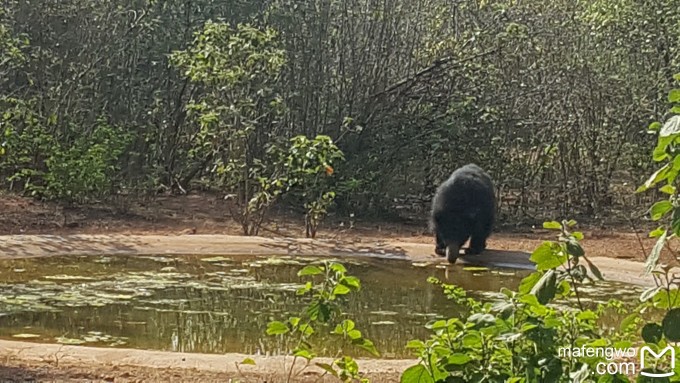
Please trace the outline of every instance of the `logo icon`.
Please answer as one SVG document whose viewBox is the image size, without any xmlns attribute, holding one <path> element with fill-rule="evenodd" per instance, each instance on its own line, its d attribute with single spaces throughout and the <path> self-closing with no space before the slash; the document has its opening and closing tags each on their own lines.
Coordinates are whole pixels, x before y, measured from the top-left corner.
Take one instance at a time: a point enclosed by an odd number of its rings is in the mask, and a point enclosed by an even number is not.
<svg viewBox="0 0 680 383">
<path fill-rule="evenodd" d="M 653 358 L 658 360 L 660 358 L 668 351 L 670 351 L 671 361 L 671 370 L 675 370 L 675 349 L 669 345 L 658 353 L 658 354 L 653 351 L 647 346 L 642 347 L 640 350 L 641 370 L 645 370 L 645 358 L 646 354 L 650 354 Z M 640 374 L 644 376 L 651 377 L 669 377 L 675 374 L 673 371 L 665 373 L 656 373 L 641 371 Z"/>
</svg>

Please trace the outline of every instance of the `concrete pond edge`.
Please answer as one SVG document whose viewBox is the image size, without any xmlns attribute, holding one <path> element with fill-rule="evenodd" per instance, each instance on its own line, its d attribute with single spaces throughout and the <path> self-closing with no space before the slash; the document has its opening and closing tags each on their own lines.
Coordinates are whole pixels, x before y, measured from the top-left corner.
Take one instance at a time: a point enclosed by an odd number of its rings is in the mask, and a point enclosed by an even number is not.
<svg viewBox="0 0 680 383">
<path fill-rule="evenodd" d="M 433 245 L 392 240 L 359 242 L 353 241 L 313 240 L 309 239 L 252 237 L 210 234 L 206 235 L 81 235 L 10 235 L 0 236 L 0 259 L 15 259 L 64 255 L 185 255 L 189 254 L 206 255 L 317 256 L 344 257 L 363 257 L 387 259 L 415 262 L 440 263 L 446 264 L 446 260 L 433 254 Z M 644 286 L 654 286 L 654 281 L 651 275 L 644 275 L 644 263 L 637 261 L 599 256 L 589 258 L 601 271 L 606 280 Z M 453 268 L 468 265 L 516 269 L 533 269 L 534 265 L 529 260 L 530 254 L 526 252 L 488 249 L 482 255 L 461 257 Z M 673 272 L 680 273 L 680 268 L 673 268 Z"/>
</svg>

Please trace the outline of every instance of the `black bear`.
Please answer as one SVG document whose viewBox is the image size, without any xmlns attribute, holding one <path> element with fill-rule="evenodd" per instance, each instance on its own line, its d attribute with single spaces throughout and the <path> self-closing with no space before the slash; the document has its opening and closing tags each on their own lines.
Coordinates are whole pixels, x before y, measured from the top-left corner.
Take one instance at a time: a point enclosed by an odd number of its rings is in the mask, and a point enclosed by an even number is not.
<svg viewBox="0 0 680 383">
<path fill-rule="evenodd" d="M 496 204 L 493 182 L 488 174 L 481 168 L 474 164 L 468 164 L 454 171 L 449 178 L 438 187 L 432 202 L 431 219 L 430 223 L 436 237 L 435 253 L 441 256 L 445 255 L 450 263 L 454 263 L 459 255 L 459 251 L 466 241 L 470 238 L 470 247 L 465 250 L 465 254 L 480 254 L 486 247 L 486 240 L 490 235 L 494 225 Z"/>
</svg>

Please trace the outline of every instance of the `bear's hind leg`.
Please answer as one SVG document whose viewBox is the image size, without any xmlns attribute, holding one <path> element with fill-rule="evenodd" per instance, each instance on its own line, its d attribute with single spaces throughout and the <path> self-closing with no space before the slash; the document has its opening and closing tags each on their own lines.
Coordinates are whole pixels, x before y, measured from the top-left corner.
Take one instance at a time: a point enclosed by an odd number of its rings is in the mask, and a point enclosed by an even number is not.
<svg viewBox="0 0 680 383">
<path fill-rule="evenodd" d="M 483 252 L 486 248 L 486 236 L 482 235 L 473 235 L 470 240 L 470 244 L 469 248 L 465 249 L 465 255 L 477 255 Z"/>
<path fill-rule="evenodd" d="M 475 255 L 479 254 L 486 249 L 486 240 L 484 239 L 480 239 L 480 237 L 473 237 L 470 241 L 470 247 L 468 247 L 465 251 L 465 255 Z"/>
<path fill-rule="evenodd" d="M 436 239 L 435 254 L 442 256 L 442 257 L 446 255 L 446 245 L 439 235 L 439 233 L 436 233 Z"/>
</svg>

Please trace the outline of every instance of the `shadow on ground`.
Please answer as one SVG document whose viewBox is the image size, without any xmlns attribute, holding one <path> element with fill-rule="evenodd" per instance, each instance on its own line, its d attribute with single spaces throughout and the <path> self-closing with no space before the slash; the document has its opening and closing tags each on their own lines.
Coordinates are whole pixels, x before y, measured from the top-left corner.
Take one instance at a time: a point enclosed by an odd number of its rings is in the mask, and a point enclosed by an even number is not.
<svg viewBox="0 0 680 383">
<path fill-rule="evenodd" d="M 530 253 L 518 251 L 496 250 L 488 249 L 479 255 L 469 255 L 461 256 L 457 261 L 457 263 L 465 265 L 518 269 L 535 270 L 535 264 L 529 260 L 530 256 Z"/>
<path fill-rule="evenodd" d="M 318 253 L 319 254 L 337 254 L 392 259 L 399 259 L 404 260 L 409 259 L 407 252 L 404 248 L 386 243 L 365 244 L 363 243 L 351 243 L 339 241 L 327 240 L 314 240 L 283 238 L 276 238 L 275 243 L 263 243 L 262 246 L 266 248 L 271 249 L 276 253 L 286 251 L 289 255 Z"/>
<path fill-rule="evenodd" d="M 0 382 L 6 383 L 33 382 L 44 381 L 45 379 L 54 380 L 56 377 L 48 377 L 45 373 L 29 367 L 17 366 L 6 366 L 0 365 Z"/>
<path fill-rule="evenodd" d="M 33 235 L 29 236 L 10 236 L 0 239 L 0 259 L 4 258 L 33 257 L 48 254 L 94 254 L 98 253 L 113 254 L 135 254 L 136 250 L 135 245 L 140 243 L 132 239 L 128 239 L 121 241 L 119 237 L 104 235 L 71 235 L 67 236 L 51 235 Z M 40 252 L 44 254 L 36 254 Z"/>
</svg>

